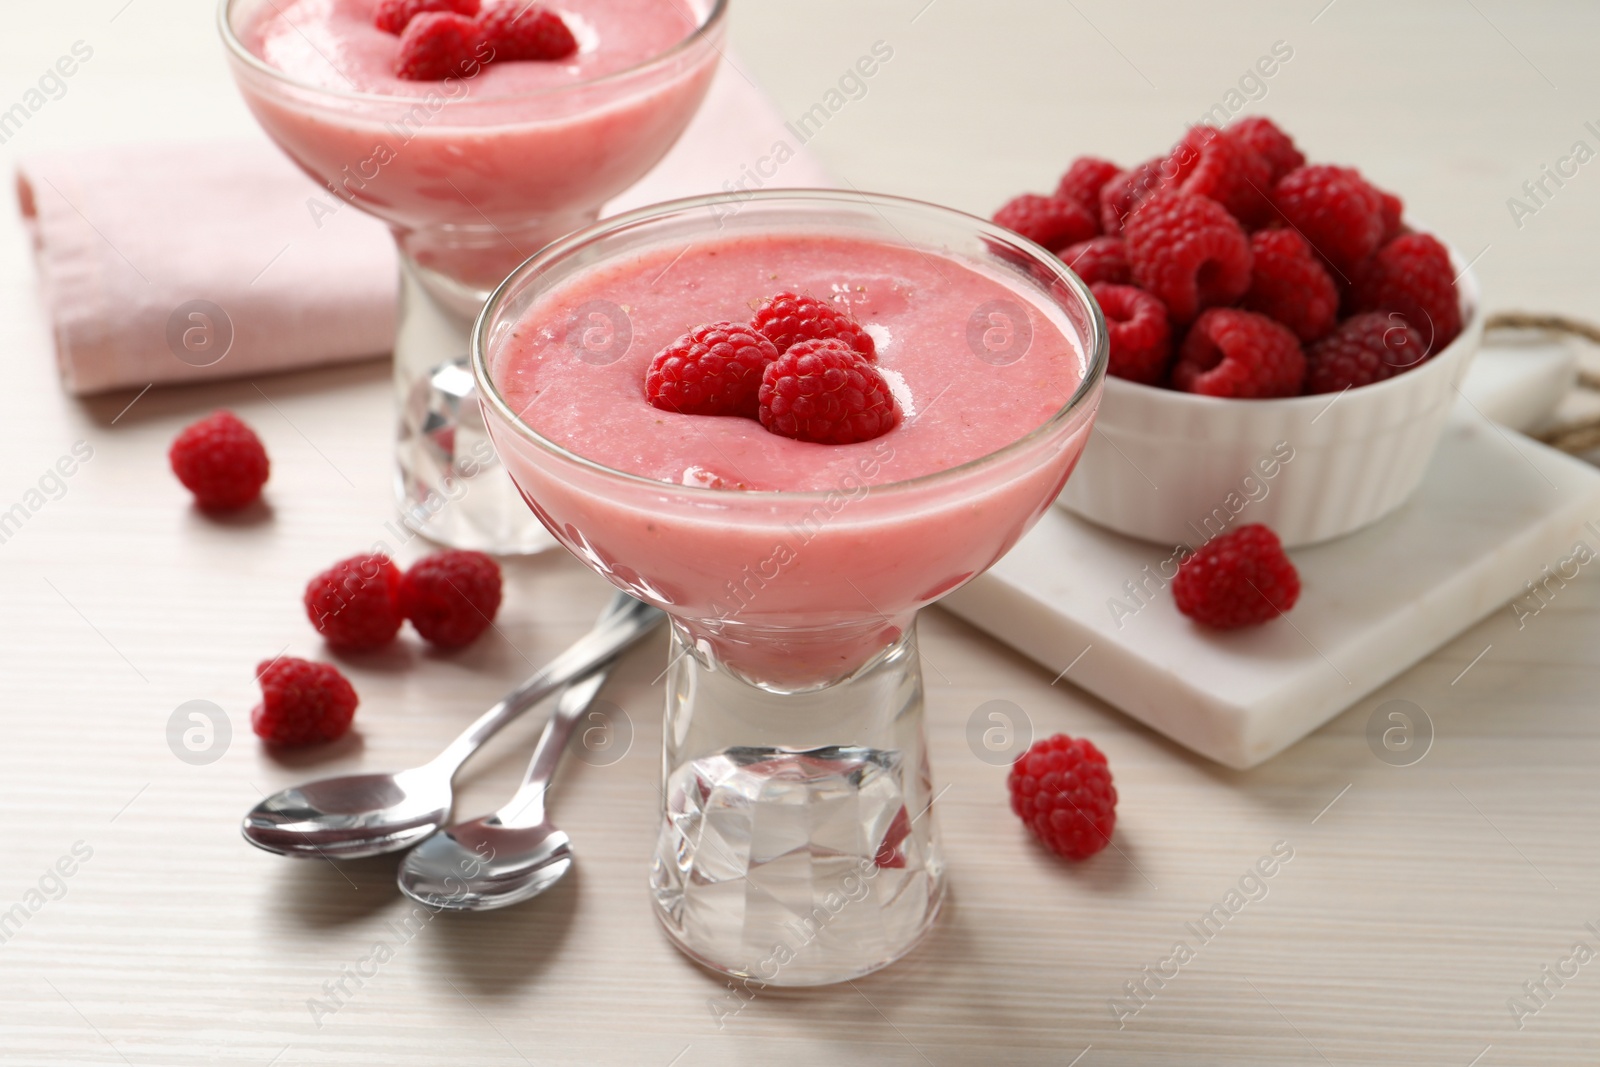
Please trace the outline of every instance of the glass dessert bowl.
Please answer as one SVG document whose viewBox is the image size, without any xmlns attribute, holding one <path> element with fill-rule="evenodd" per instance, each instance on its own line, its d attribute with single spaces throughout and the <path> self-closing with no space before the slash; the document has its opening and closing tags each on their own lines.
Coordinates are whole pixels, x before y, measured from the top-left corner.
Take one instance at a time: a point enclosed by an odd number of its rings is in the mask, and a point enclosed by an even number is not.
<svg viewBox="0 0 1600 1067">
<path fill-rule="evenodd" d="M 389 223 L 401 261 L 401 304 L 394 365 L 399 412 L 397 497 L 407 525 L 436 540 L 461 547 L 511 553 L 543 550 L 551 542 L 517 499 L 484 436 L 466 361 L 470 327 L 488 294 L 517 265 L 552 239 L 594 222 L 603 204 L 636 182 L 664 156 L 698 110 L 716 70 L 728 0 L 589 0 L 577 14 L 559 10 L 581 45 L 570 60 L 474 64 L 470 76 L 411 82 L 394 74 L 399 39 L 375 26 L 378 0 L 220 0 L 219 25 L 236 82 L 255 118 L 286 154 L 330 193 L 326 203 L 311 201 L 312 218 L 352 205 Z"/>
<path fill-rule="evenodd" d="M 651 883 L 657 913 L 672 941 L 714 970 L 772 985 L 837 983 L 882 967 L 908 952 L 933 923 L 944 882 L 926 747 L 915 614 L 997 562 L 1053 503 L 1082 451 L 1099 401 L 1107 357 L 1104 323 L 1085 286 L 1043 249 L 979 219 L 928 204 L 867 194 L 776 190 L 749 197 L 679 201 L 616 217 L 555 242 L 519 268 L 490 299 L 473 333 L 473 363 L 491 439 L 530 508 L 561 543 L 614 585 L 665 610 L 673 620 L 665 731 L 663 816 Z M 849 445 L 817 445 L 772 434 L 751 418 L 675 414 L 649 405 L 644 372 L 654 354 L 696 323 L 746 320 L 757 303 L 783 290 L 830 299 L 872 334 L 902 417 L 883 437 Z M 595 317 L 609 324 L 603 345 L 587 341 Z"/>
</svg>

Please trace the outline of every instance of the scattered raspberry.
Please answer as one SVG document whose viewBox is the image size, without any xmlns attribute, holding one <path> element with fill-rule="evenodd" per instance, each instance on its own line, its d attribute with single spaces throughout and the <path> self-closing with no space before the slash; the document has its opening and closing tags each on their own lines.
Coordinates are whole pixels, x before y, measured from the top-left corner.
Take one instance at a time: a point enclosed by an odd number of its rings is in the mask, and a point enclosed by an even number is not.
<svg viewBox="0 0 1600 1067">
<path fill-rule="evenodd" d="M 1185 338 L 1172 376 L 1173 386 L 1179 390 L 1217 397 L 1256 398 L 1288 397 L 1300 394 L 1305 375 L 1305 357 L 1294 334 L 1284 326 L 1260 314 L 1243 310 L 1219 308 L 1206 311 L 1198 318 Z"/>
<path fill-rule="evenodd" d="M 1106 283 L 1120 285 L 1127 284 L 1132 280 L 1124 240 L 1114 237 L 1098 237 L 1069 246 L 1058 255 L 1086 284 Z"/>
<path fill-rule="evenodd" d="M 1399 312 L 1421 335 L 1426 353 L 1439 352 L 1459 334 L 1462 325 L 1459 298 L 1454 282 L 1455 273 L 1447 250 L 1438 240 L 1428 234 L 1413 233 L 1400 236 L 1382 248 L 1370 263 L 1365 265 L 1354 280 L 1352 296 L 1355 310 L 1386 310 Z"/>
<path fill-rule="evenodd" d="M 401 577 L 400 571 L 386 555 L 373 554 L 352 557 L 336 564 L 310 581 L 304 595 L 304 604 L 313 625 L 331 647 L 351 651 L 367 651 L 382 647 L 394 639 L 404 621 L 396 600 Z"/>
<path fill-rule="evenodd" d="M 1105 316 L 1110 340 L 1108 372 L 1114 376 L 1147 384 L 1157 384 L 1164 377 L 1171 352 L 1171 339 L 1167 310 L 1158 297 L 1132 286 L 1096 283 L 1091 289 Z"/>
<path fill-rule="evenodd" d="M 269 477 L 270 463 L 263 445 L 255 433 L 231 412 L 222 410 L 185 428 L 174 441 L 169 450 L 169 464 L 180 482 L 193 493 L 197 504 L 207 510 L 230 510 L 240 508 L 256 500 Z"/>
<path fill-rule="evenodd" d="M 1384 233 L 1383 204 L 1381 196 L 1354 168 L 1309 164 L 1290 172 L 1276 184 L 1273 195 L 1274 204 L 1285 220 L 1340 272 L 1347 276 L 1378 249 Z"/>
<path fill-rule="evenodd" d="M 756 418 L 763 371 L 780 355 L 772 343 L 749 325 L 724 322 L 697 327 L 654 356 L 646 375 L 646 395 L 650 403 L 660 409 L 688 415 L 730 415 Z"/>
<path fill-rule="evenodd" d="M 376 24 L 380 30 L 400 36 L 414 18 L 423 13 L 453 13 L 469 17 L 478 15 L 480 8 L 480 0 L 382 0 L 377 9 Z"/>
<path fill-rule="evenodd" d="M 1293 140 L 1269 119 L 1264 117 L 1248 117 L 1231 122 L 1225 130 L 1236 139 L 1248 145 L 1266 160 L 1270 168 L 1270 179 L 1274 183 L 1288 173 L 1305 165 L 1306 159 L 1294 144 Z"/>
<path fill-rule="evenodd" d="M 1098 219 L 1100 190 L 1109 181 L 1123 173 L 1121 168 L 1115 164 L 1099 158 L 1084 156 L 1075 159 L 1061 179 L 1055 196 L 1079 202 L 1092 216 Z"/>
<path fill-rule="evenodd" d="M 1361 313 L 1344 321 L 1331 333 L 1307 348 L 1307 393 L 1330 393 L 1385 380 L 1422 362 L 1428 355 L 1422 337 L 1398 312 L 1375 312 Z"/>
<path fill-rule="evenodd" d="M 1059 734 L 1034 743 L 1012 766 L 1007 782 L 1013 810 L 1040 841 L 1061 858 L 1082 860 L 1102 850 L 1110 841 L 1114 829 L 1117 794 L 1105 755 L 1090 741 Z"/>
<path fill-rule="evenodd" d="M 1167 166 L 1167 160 L 1159 157 L 1141 164 L 1108 180 L 1101 188 L 1099 204 L 1101 229 L 1106 236 L 1122 235 L 1125 220 L 1143 200 L 1152 195 L 1171 179 L 1170 173 L 1163 176 L 1163 168 Z"/>
<path fill-rule="evenodd" d="M 477 60 L 476 50 L 481 41 L 479 24 L 471 18 L 453 13 L 424 13 L 412 19 L 401 36 L 399 57 L 396 73 L 402 79 L 418 81 L 441 81 L 454 76 L 463 76 Z"/>
<path fill-rule="evenodd" d="M 1243 306 L 1268 316 L 1290 328 L 1301 341 L 1310 341 L 1325 334 L 1333 327 L 1339 308 L 1339 292 L 1333 280 L 1304 239 L 1293 229 L 1258 230 L 1250 239 L 1254 260 L 1251 288 L 1243 300 Z"/>
<path fill-rule="evenodd" d="M 459 648 L 471 644 L 491 626 L 502 600 L 502 577 L 499 565 L 489 555 L 474 551 L 444 551 L 424 558 L 409 568 L 400 581 L 397 597 L 399 611 L 426 641 L 443 648 Z"/>
<path fill-rule="evenodd" d="M 824 444 L 849 444 L 875 439 L 894 427 L 900 414 L 888 385 L 875 368 L 838 338 L 799 342 L 766 367 L 760 389 L 759 420 L 769 431 L 790 438 Z"/>
<path fill-rule="evenodd" d="M 349 681 L 333 666 L 289 657 L 259 663 L 256 671 L 264 700 L 252 710 L 251 721 L 254 732 L 269 743 L 287 747 L 301 746 L 335 740 L 349 731 L 359 699 Z"/>
<path fill-rule="evenodd" d="M 799 341 L 835 338 L 843 341 L 864 358 L 871 361 L 876 359 L 875 344 L 870 334 L 850 317 L 829 303 L 811 297 L 785 292 L 776 295 L 755 314 L 752 325 L 756 331 L 767 338 L 781 354 Z"/>
<path fill-rule="evenodd" d="M 1207 197 L 1220 203 L 1246 227 L 1259 226 L 1272 215 L 1269 195 L 1272 169 L 1270 163 L 1245 141 L 1209 126 L 1190 127 L 1175 154 L 1187 148 L 1191 154 L 1190 162 L 1180 168 L 1183 175 L 1179 187 L 1185 193 Z"/>
<path fill-rule="evenodd" d="M 1232 303 L 1245 294 L 1251 284 L 1252 256 L 1249 240 L 1239 224 L 1222 205 L 1208 198 L 1182 192 L 1165 192 L 1145 200 L 1126 222 L 1124 235 L 1134 281 L 1162 299 L 1175 321 L 1186 322 L 1207 306 Z"/>
<path fill-rule="evenodd" d="M 1214 539 L 1181 563 L 1172 588 L 1178 611 L 1202 624 L 1217 629 L 1234 629 L 1264 623 L 1293 608 L 1300 593 L 1300 578 L 1276 534 L 1263 524 L 1248 524 Z"/>
<path fill-rule="evenodd" d="M 504 0 L 484 13 L 480 21 L 482 37 L 493 50 L 493 61 L 553 61 L 567 58 L 578 52 L 578 41 L 570 29 L 558 14 L 541 6 L 529 6 L 522 0 Z"/>
<path fill-rule="evenodd" d="M 1062 197 L 1026 194 L 1010 201 L 995 214 L 994 221 L 1053 252 L 1098 235 L 1099 228 L 1086 207 L 1074 200 Z"/>
</svg>

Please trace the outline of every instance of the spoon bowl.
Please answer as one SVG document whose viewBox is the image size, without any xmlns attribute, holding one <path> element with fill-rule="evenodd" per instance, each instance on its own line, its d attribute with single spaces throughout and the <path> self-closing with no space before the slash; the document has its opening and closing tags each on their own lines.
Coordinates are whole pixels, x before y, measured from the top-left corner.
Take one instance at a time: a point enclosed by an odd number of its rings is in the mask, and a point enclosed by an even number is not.
<svg viewBox="0 0 1600 1067">
<path fill-rule="evenodd" d="M 409 847 L 445 823 L 453 804 L 450 782 L 422 768 L 392 774 L 378 773 L 328 778 L 293 787 L 265 799 L 246 815 L 242 829 L 247 840 L 264 850 L 285 855 L 313 854 L 335 859 L 359 859 Z"/>
<path fill-rule="evenodd" d="M 547 821 L 528 828 L 506 828 L 495 814 L 438 832 L 408 854 L 399 873 L 399 883 L 405 894 L 433 908 L 456 910 L 491 910 L 517 904 L 545 891 L 566 875 L 574 860 L 568 836 Z"/>
</svg>

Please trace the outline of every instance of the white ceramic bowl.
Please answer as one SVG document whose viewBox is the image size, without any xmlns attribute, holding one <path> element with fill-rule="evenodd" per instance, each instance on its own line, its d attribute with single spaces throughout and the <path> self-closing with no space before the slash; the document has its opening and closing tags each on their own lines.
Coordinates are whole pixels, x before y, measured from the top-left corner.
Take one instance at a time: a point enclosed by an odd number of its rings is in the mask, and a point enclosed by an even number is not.
<svg viewBox="0 0 1600 1067">
<path fill-rule="evenodd" d="M 1380 383 L 1333 394 L 1266 400 L 1213 399 L 1108 377 L 1093 434 L 1058 503 L 1077 515 L 1120 533 L 1153 542 L 1197 546 L 1236 524 L 1265 522 L 1289 548 L 1325 541 L 1365 528 L 1399 508 L 1420 485 L 1483 332 L 1477 279 L 1451 248 L 1462 309 L 1462 332 L 1449 346 L 1418 367 Z"/>
</svg>

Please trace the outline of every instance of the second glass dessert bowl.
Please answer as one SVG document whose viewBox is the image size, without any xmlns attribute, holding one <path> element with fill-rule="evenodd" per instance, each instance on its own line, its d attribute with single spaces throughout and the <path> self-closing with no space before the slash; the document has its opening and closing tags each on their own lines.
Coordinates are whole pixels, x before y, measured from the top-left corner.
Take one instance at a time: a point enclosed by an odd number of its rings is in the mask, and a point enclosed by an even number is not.
<svg viewBox="0 0 1600 1067">
<path fill-rule="evenodd" d="M 440 82 L 404 81 L 393 74 L 399 39 L 375 26 L 377 0 L 220 0 L 219 25 L 236 82 L 257 121 L 293 161 L 330 191 L 326 201 L 307 202 L 311 221 L 351 205 L 390 224 L 401 256 L 401 305 L 394 364 L 399 412 L 397 496 L 406 524 L 435 540 L 459 547 L 506 553 L 538 551 L 551 544 L 500 471 L 480 424 L 466 357 L 469 329 L 489 293 L 513 268 L 549 241 L 595 221 L 602 205 L 638 181 L 664 156 L 698 110 L 717 67 L 728 0 L 602 0 L 566 16 L 581 47 L 568 61 L 476 62 Z"/>
<path fill-rule="evenodd" d="M 662 821 L 650 884 L 657 913 L 671 940 L 704 966 L 762 984 L 811 985 L 842 981 L 882 967 L 908 952 L 933 923 L 944 886 L 926 745 L 915 613 L 983 572 L 1007 552 L 1055 500 L 1083 449 L 1100 396 L 1107 359 L 1105 325 L 1085 286 L 1053 256 L 993 224 L 932 204 L 865 194 L 778 190 L 747 197 L 679 201 L 617 217 L 553 243 L 517 270 L 489 300 L 473 334 L 473 361 L 491 438 L 524 498 L 557 540 L 614 585 L 665 610 L 673 619 L 664 740 Z M 783 288 L 831 299 L 870 331 L 902 412 L 901 423 L 878 440 L 835 446 L 780 439 L 749 418 L 676 415 L 649 406 L 643 378 L 653 353 L 695 323 L 733 318 Z M 586 325 L 595 314 L 620 326 L 599 349 L 586 344 Z"/>
</svg>

